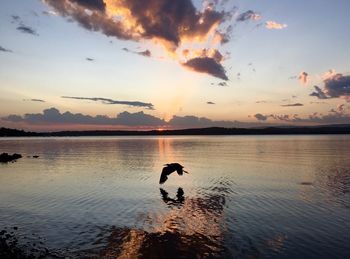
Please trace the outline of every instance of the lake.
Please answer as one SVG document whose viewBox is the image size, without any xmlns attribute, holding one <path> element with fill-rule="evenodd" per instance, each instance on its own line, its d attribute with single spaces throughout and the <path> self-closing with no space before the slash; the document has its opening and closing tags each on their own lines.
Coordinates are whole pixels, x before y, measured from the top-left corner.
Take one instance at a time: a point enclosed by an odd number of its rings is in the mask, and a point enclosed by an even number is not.
<svg viewBox="0 0 350 259">
<path fill-rule="evenodd" d="M 19 153 L 24 156 L 15 163 L 0 164 L 0 230 L 11 232 L 18 242 L 17 247 L 40 254 L 43 250 L 50 257 L 167 258 L 350 258 L 350 135 L 318 136 L 223 136 L 113 137 L 35 138 L 0 138 L 0 152 Z M 189 173 L 182 176 L 172 173 L 165 184 L 159 185 L 159 177 L 164 164 L 173 162 L 181 163 Z"/>
</svg>

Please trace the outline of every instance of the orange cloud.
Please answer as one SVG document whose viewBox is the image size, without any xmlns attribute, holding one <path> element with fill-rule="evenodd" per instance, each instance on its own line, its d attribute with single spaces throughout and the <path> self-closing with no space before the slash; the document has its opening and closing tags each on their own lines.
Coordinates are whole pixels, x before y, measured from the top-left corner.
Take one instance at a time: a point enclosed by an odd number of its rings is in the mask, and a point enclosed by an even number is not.
<svg viewBox="0 0 350 259">
<path fill-rule="evenodd" d="M 300 83 L 306 85 L 308 83 L 309 79 L 309 74 L 307 72 L 303 71 L 304 72 L 301 72 L 298 78 Z"/>
<path fill-rule="evenodd" d="M 156 44 L 163 46 L 169 57 L 175 59 L 181 64 L 186 63 L 192 59 L 203 57 L 202 53 L 195 55 L 200 50 L 206 47 L 212 52 L 219 53 L 218 49 L 220 44 L 227 42 L 230 38 L 227 34 L 231 33 L 232 28 L 226 27 L 228 23 L 233 16 L 232 11 L 229 11 L 221 5 L 211 3 L 204 6 L 203 10 L 197 10 L 191 0 L 149 0 L 145 1 L 135 0 L 59 0 L 43 0 L 43 2 L 52 7 L 56 13 L 62 16 L 73 20 L 86 29 L 93 31 L 98 31 L 108 36 L 115 37 L 122 40 L 143 41 L 150 41 Z M 217 62 L 217 67 L 222 66 L 223 59 L 218 59 L 217 57 L 205 56 Z M 206 73 L 215 76 L 209 69 Z"/>
<path fill-rule="evenodd" d="M 285 24 L 281 24 L 274 21 L 268 21 L 265 23 L 265 27 L 268 29 L 275 29 L 280 30 L 285 28 L 289 25 Z"/>
</svg>

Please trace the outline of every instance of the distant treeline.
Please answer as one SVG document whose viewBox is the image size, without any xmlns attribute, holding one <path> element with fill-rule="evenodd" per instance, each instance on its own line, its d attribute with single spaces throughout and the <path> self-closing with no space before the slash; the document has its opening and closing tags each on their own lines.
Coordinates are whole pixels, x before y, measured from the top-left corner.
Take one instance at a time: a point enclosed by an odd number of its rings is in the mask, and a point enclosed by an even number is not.
<svg viewBox="0 0 350 259">
<path fill-rule="evenodd" d="M 325 126 L 299 127 L 277 127 L 255 128 L 226 128 L 216 127 L 192 129 L 170 130 L 166 130 L 158 131 L 160 130 L 140 131 L 116 131 L 108 130 L 86 131 L 70 131 L 48 132 L 28 132 L 21 130 L 4 128 L 0 128 L 0 137 L 52 137 L 57 136 L 61 137 L 68 136 L 142 136 L 185 135 L 278 135 L 311 134 L 350 134 L 350 125 L 329 125 Z"/>
</svg>

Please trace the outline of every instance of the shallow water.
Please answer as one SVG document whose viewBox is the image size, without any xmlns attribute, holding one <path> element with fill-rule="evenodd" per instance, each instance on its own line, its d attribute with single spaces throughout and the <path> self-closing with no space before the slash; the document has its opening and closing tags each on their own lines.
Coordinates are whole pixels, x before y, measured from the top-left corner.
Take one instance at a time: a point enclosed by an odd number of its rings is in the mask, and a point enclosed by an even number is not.
<svg viewBox="0 0 350 259">
<path fill-rule="evenodd" d="M 125 258 L 143 257 L 148 258 L 180 257 L 195 258 L 225 257 L 260 258 L 350 258 L 350 136 L 269 136 L 151 137 L 41 138 L 0 138 L 0 152 L 20 153 L 24 156 L 15 163 L 0 164 L 0 229 L 18 227 L 16 234 L 21 245 L 27 242 L 44 246 L 58 255 L 78 257 L 106 256 Z M 163 165 L 170 162 L 180 162 L 191 173 L 180 177 L 174 173 L 164 185 L 158 186 L 159 176 Z M 176 195 L 180 187 L 184 194 Z M 40 155 L 37 159 L 26 156 Z"/>
</svg>

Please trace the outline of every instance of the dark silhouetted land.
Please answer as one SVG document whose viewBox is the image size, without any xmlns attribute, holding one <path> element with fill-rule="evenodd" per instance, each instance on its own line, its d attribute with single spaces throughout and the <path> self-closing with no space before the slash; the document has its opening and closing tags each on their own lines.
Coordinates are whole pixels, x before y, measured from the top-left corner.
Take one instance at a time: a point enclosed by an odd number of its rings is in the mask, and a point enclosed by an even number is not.
<svg viewBox="0 0 350 259">
<path fill-rule="evenodd" d="M 344 125 L 334 125 L 316 126 L 294 127 L 277 127 L 255 128 L 223 128 L 219 127 L 201 128 L 190 129 L 170 130 L 133 131 L 117 130 L 104 130 L 82 131 L 69 131 L 47 132 L 29 132 L 21 130 L 5 128 L 0 128 L 0 137 L 42 137 L 87 136 L 152 136 L 175 135 L 282 135 L 313 134 L 350 134 L 350 124 Z"/>
</svg>

